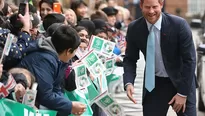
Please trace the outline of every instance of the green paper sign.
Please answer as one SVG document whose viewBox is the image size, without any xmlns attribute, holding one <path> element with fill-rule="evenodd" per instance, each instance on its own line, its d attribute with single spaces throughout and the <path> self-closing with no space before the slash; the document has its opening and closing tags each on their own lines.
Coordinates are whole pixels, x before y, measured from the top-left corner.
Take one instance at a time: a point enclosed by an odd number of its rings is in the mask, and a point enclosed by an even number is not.
<svg viewBox="0 0 205 116">
<path fill-rule="evenodd" d="M 104 66 L 105 64 L 106 69 L 105 74 L 107 76 L 112 74 L 115 68 L 115 64 L 114 66 L 115 62 L 115 59 L 114 58 L 110 58 L 106 60 Z"/>
<path fill-rule="evenodd" d="M 88 88 L 86 87 L 90 85 L 90 82 L 89 82 L 86 70 L 86 66 L 84 64 L 80 64 L 75 66 L 74 67 L 75 72 L 76 76 L 76 79 L 75 77 L 76 80 L 75 79 L 76 83 L 78 89 Z"/>
<path fill-rule="evenodd" d="M 84 58 L 82 58 L 82 62 L 83 62 L 90 72 L 94 77 L 95 78 L 100 76 L 105 70 L 106 69 L 101 60 L 100 60 L 95 52 L 94 53 L 92 49 L 87 55 L 86 54 Z"/>
<path fill-rule="evenodd" d="M 113 63 L 112 60 L 110 60 L 106 62 L 106 68 L 108 68 L 108 69 L 113 67 Z"/>
<path fill-rule="evenodd" d="M 115 47 L 115 43 L 104 39 L 96 36 L 92 36 L 92 38 L 90 44 L 88 48 L 90 49 L 88 50 L 93 50 L 99 54 L 103 55 L 107 57 L 111 57 L 113 54 L 114 49 Z"/>
<path fill-rule="evenodd" d="M 87 96 L 90 103 L 91 105 L 93 103 L 95 98 L 100 94 L 98 90 L 96 88 L 94 84 L 94 83 L 91 82 L 91 80 L 90 80 L 91 84 L 87 87 L 87 91 L 89 91 L 85 94 L 88 94 L 85 96 Z"/>
<path fill-rule="evenodd" d="M 106 107 L 110 105 L 114 102 L 111 98 L 111 96 L 110 98 L 107 94 L 106 96 L 101 99 L 100 99 L 98 103 L 102 105 L 104 107 Z"/>
<path fill-rule="evenodd" d="M 98 37 L 96 36 L 94 40 L 93 39 L 93 43 L 92 48 L 96 50 L 101 51 L 101 50 L 103 46 L 104 41 Z"/>
<path fill-rule="evenodd" d="M 65 90 L 65 95 L 69 100 L 74 101 L 78 101 L 85 104 L 87 107 L 86 106 L 86 111 L 81 115 L 84 116 L 92 116 L 93 112 L 91 106 L 90 108 L 89 102 L 86 98 L 84 94 L 79 90 L 75 90 L 71 92 L 69 92 Z M 71 115 L 69 116 L 73 116 L 75 115 Z"/>
<path fill-rule="evenodd" d="M 122 116 L 122 109 L 119 105 L 114 103 L 114 105 L 113 103 L 110 107 L 109 105 L 108 112 L 111 116 L 112 115 L 118 116 L 121 115 Z"/>
<path fill-rule="evenodd" d="M 25 105 L 12 100 L 7 99 L 3 98 L 5 99 L 0 99 L 0 115 L 3 116 L 56 116 L 57 112 L 56 111 L 48 110 L 36 110 L 30 107 Z"/>
<path fill-rule="evenodd" d="M 98 61 L 98 58 L 93 52 L 89 54 L 86 58 L 87 65 L 90 66 L 94 65 L 94 63 Z"/>
<path fill-rule="evenodd" d="M 104 112 L 109 116 L 124 116 L 122 107 L 110 96 L 106 90 L 105 92 L 101 94 L 95 99 L 95 103 L 100 107 L 101 107 L 101 110 L 102 108 Z"/>
<path fill-rule="evenodd" d="M 82 76 L 86 74 L 86 67 L 84 65 L 82 66 L 77 67 L 77 76 Z"/>
<path fill-rule="evenodd" d="M 120 76 L 113 74 L 106 76 L 107 82 L 108 85 L 115 81 L 120 79 Z"/>
</svg>

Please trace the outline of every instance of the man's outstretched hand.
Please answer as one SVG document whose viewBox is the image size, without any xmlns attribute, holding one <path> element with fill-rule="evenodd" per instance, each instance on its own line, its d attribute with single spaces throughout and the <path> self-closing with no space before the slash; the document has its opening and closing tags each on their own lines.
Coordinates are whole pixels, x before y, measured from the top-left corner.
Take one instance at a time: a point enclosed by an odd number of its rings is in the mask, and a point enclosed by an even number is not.
<svg viewBox="0 0 205 116">
<path fill-rule="evenodd" d="M 132 84 L 128 84 L 126 88 L 127 95 L 130 100 L 135 104 L 137 103 L 136 100 L 136 98 L 135 100 L 133 96 L 134 92 L 134 88 Z"/>
</svg>

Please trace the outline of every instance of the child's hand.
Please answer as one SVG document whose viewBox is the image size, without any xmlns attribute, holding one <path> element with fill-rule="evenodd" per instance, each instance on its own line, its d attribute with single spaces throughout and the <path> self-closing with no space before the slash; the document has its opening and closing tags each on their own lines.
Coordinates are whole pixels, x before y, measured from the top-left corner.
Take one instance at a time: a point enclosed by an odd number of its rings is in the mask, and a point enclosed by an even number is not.
<svg viewBox="0 0 205 116">
<path fill-rule="evenodd" d="M 72 102 L 72 114 L 76 115 L 80 115 L 84 113 L 86 109 L 86 105 L 82 103 L 78 102 Z"/>
<path fill-rule="evenodd" d="M 22 102 L 24 94 L 25 94 L 26 90 L 23 85 L 19 83 L 19 85 L 18 83 L 15 87 L 15 95 L 18 102 Z"/>
<path fill-rule="evenodd" d="M 73 67 L 81 63 L 81 61 L 80 60 L 76 60 L 76 61 L 72 63 L 72 65 Z"/>
<path fill-rule="evenodd" d="M 32 27 L 30 20 L 29 10 L 29 6 L 27 2 L 25 10 L 25 14 L 23 17 L 20 13 L 19 15 L 19 19 L 23 24 L 23 26 L 22 31 L 26 31 L 26 32 L 30 33 L 29 29 L 30 31 L 30 27 L 31 29 Z"/>
</svg>

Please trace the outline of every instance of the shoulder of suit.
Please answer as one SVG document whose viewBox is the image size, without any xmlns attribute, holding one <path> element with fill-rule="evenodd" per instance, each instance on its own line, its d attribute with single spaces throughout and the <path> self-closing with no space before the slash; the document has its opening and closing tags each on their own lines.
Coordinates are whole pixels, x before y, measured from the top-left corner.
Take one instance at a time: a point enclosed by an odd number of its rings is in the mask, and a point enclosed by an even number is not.
<svg viewBox="0 0 205 116">
<path fill-rule="evenodd" d="M 144 17 L 139 17 L 141 18 L 136 19 L 129 24 L 129 28 L 130 28 L 134 25 L 138 25 L 144 21 L 145 21 Z"/>
<path fill-rule="evenodd" d="M 164 14 L 162 15 L 168 19 L 173 23 L 179 24 L 179 23 L 187 21 L 183 18 L 172 14 L 167 13 L 163 13 Z"/>
</svg>

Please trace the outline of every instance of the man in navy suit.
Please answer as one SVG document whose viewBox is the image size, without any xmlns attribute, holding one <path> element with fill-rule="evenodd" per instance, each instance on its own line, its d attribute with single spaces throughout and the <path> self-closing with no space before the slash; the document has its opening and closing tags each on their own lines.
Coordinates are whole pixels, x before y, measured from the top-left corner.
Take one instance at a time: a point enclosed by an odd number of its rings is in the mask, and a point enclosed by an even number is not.
<svg viewBox="0 0 205 116">
<path fill-rule="evenodd" d="M 153 72 L 145 69 L 145 74 L 143 90 L 143 112 L 144 116 L 166 116 L 170 104 L 178 116 L 196 116 L 196 88 L 197 86 L 195 74 L 196 58 L 195 49 L 190 28 L 187 22 L 182 18 L 173 15 L 162 13 L 161 10 L 163 8 L 163 4 L 164 0 L 141 0 L 140 5 L 143 15 L 144 16 L 134 21 L 129 25 L 126 38 L 127 44 L 126 52 L 124 60 L 124 73 L 123 77 L 124 81 L 124 86 L 127 93 L 128 98 L 135 103 L 137 103 L 133 96 L 134 90 L 134 82 L 136 75 L 136 63 L 139 58 L 139 50 L 144 54 L 146 61 L 146 67 L 148 67 L 148 60 L 153 56 L 146 57 L 148 52 L 148 45 L 147 47 L 149 32 L 155 32 L 153 37 L 155 42 L 154 47 L 153 59 L 154 64 L 153 79 L 152 83 L 154 83 L 152 89 L 148 89 L 147 85 L 152 86 L 146 83 L 151 81 L 150 77 L 145 75 L 149 75 Z"/>
</svg>

